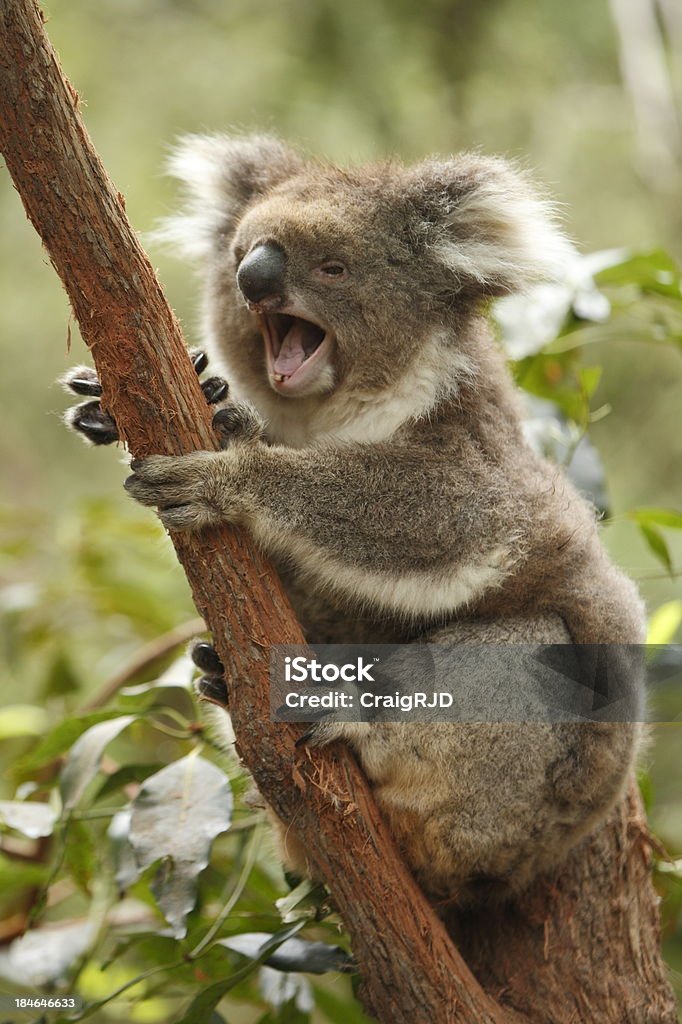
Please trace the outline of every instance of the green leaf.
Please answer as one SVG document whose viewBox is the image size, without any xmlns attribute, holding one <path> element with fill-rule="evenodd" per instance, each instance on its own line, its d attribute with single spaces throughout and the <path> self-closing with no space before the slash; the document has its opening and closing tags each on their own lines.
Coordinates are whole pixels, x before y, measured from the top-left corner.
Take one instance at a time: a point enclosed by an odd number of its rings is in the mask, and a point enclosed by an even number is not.
<svg viewBox="0 0 682 1024">
<path fill-rule="evenodd" d="M 321 974 L 331 971 L 349 973 L 355 971 L 355 964 L 352 957 L 339 946 L 294 937 L 285 941 L 270 955 L 262 962 L 267 966 L 279 971 Z M 261 948 L 271 939 L 271 933 L 259 932 L 239 934 L 219 941 L 215 944 L 253 959 L 258 959 Z"/>
<path fill-rule="evenodd" d="M 599 286 L 620 286 L 635 285 L 643 291 L 652 292 L 678 299 L 682 298 L 682 292 L 680 286 L 680 272 L 674 260 L 665 252 L 659 249 L 651 252 L 635 254 L 601 271 L 594 278 Z"/>
<path fill-rule="evenodd" d="M 317 918 L 320 902 L 326 898 L 324 887 L 310 879 L 303 879 L 291 892 L 275 901 L 278 910 L 281 916 L 283 923 L 287 924 L 298 920 Z"/>
<path fill-rule="evenodd" d="M 216 766 L 192 753 L 166 767 L 145 781 L 133 802 L 129 836 L 139 867 L 143 870 L 162 859 L 151 889 L 176 938 L 182 938 L 186 932 L 186 919 L 196 900 L 197 877 L 208 864 L 211 846 L 216 836 L 228 829 L 232 818 L 233 797 L 227 777 Z"/>
<path fill-rule="evenodd" d="M 682 622 L 682 600 L 674 600 L 660 605 L 650 617 L 646 643 L 650 645 L 672 644 Z"/>
<path fill-rule="evenodd" d="M 10 894 L 14 895 L 20 889 L 37 887 L 43 884 L 48 876 L 48 866 L 34 864 L 13 860 L 0 854 L 0 892 L 6 895 Z"/>
<path fill-rule="evenodd" d="M 66 750 L 70 748 L 83 733 L 97 723 L 119 717 L 119 712 L 109 710 L 95 712 L 67 719 L 59 723 L 41 742 L 34 750 L 30 752 L 17 763 L 16 770 L 19 775 L 29 775 L 43 765 L 56 759 Z"/>
<path fill-rule="evenodd" d="M 329 1022 L 337 1022 L 341 1021 L 345 1024 L 373 1024 L 373 1020 L 364 1014 L 358 1001 L 347 995 L 342 996 L 328 987 L 314 984 L 313 988 L 317 1008 L 323 1012 Z"/>
<path fill-rule="evenodd" d="M 639 529 L 652 552 L 664 566 L 671 576 L 673 575 L 673 566 L 671 556 L 665 539 L 660 531 L 656 526 L 650 525 L 644 522 L 638 522 Z"/>
<path fill-rule="evenodd" d="M 91 883 L 98 866 L 98 857 L 94 837 L 90 828 L 82 822 L 71 819 L 66 830 L 64 849 L 64 863 L 68 870 L 71 877 L 86 896 L 90 896 Z"/>
<path fill-rule="evenodd" d="M 682 529 L 682 513 L 675 510 L 655 507 L 643 507 L 634 510 L 628 514 L 636 520 L 638 524 L 654 524 L 658 526 L 675 529 Z"/>
<path fill-rule="evenodd" d="M 162 763 L 154 762 L 145 764 L 132 764 L 124 766 L 105 778 L 96 795 L 97 800 L 110 795 L 133 783 L 140 783 L 163 767 Z"/>
<path fill-rule="evenodd" d="M 72 748 L 60 776 L 60 790 L 65 810 L 72 810 L 81 799 L 87 787 L 97 773 L 103 753 L 109 743 L 136 719 L 134 715 L 125 715 L 96 724 L 81 735 Z"/>
<path fill-rule="evenodd" d="M 38 802 L 0 801 L 0 819 L 10 828 L 21 833 L 29 838 L 38 838 L 48 836 L 52 833 L 56 819 L 56 814 L 50 805 Z"/>
<path fill-rule="evenodd" d="M 216 983 L 203 990 L 192 1002 L 178 1024 L 208 1024 L 212 1013 L 220 1001 L 229 991 L 246 978 L 280 945 L 299 931 L 303 926 L 304 922 L 300 921 L 288 928 L 272 935 L 268 941 L 261 946 L 258 958 L 251 961 L 241 969 L 235 972 L 231 976 Z"/>
<path fill-rule="evenodd" d="M 0 740 L 30 735 L 41 735 L 45 730 L 49 721 L 45 708 L 33 705 L 15 704 L 0 708 Z"/>
</svg>

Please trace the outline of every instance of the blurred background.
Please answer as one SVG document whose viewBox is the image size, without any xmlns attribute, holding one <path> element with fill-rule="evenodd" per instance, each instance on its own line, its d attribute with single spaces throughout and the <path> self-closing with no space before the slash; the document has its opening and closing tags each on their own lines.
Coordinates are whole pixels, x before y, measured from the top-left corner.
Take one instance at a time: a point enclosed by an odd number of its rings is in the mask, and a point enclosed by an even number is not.
<svg viewBox="0 0 682 1024">
<path fill-rule="evenodd" d="M 682 546 L 680 533 L 682 434 L 680 426 L 682 307 L 676 262 L 682 255 L 682 8 L 676 0 L 421 0 L 286 0 L 54 0 L 46 5 L 47 31 L 81 100 L 86 124 L 116 187 L 125 195 L 131 224 L 144 236 L 175 204 L 174 186 L 162 173 L 169 145 L 182 132 L 255 128 L 275 131 L 310 152 L 344 164 L 394 155 L 407 160 L 474 147 L 520 159 L 562 204 L 567 229 L 581 251 L 630 250 L 606 260 L 598 285 L 610 304 L 610 313 L 591 316 L 573 305 L 563 323 L 563 345 L 511 352 L 519 381 L 536 397 L 554 400 L 570 421 L 573 441 L 588 436 L 608 495 L 604 539 L 617 562 L 639 582 L 652 616 L 652 638 L 664 643 L 680 639 Z M 59 283 L 2 165 L 0 172 L 0 458 L 4 467 L 0 513 L 0 638 L 2 775 L 0 798 L 11 799 L 26 776 L 14 770 L 19 759 L 105 688 L 123 667 L 134 665 L 141 648 L 194 618 L 187 586 L 157 523 L 123 497 L 123 452 L 87 449 L 59 421 L 68 402 L 54 382 L 70 365 L 88 360 Z M 657 728 L 642 779 L 655 832 L 674 857 L 682 856 L 681 724 Z M 197 344 L 197 283 L 190 269 L 150 246 L 149 251 L 190 343 Z M 682 971 L 680 877 L 666 869 L 658 881 L 666 897 L 666 953 L 674 971 Z M 175 738 L 167 737 L 158 749 L 147 734 L 136 736 L 150 764 L 179 756 Z M 562 399 L 555 373 L 577 382 L 585 407 Z M 147 1011 L 127 1009 L 120 1019 L 163 1020 L 167 1012 L 150 998 Z M 258 898 L 268 901 L 282 883 L 271 857 Z M 332 1009 L 318 1020 L 354 1020 L 348 1005 Z M 234 1006 L 234 1021 L 255 1021 L 263 1011 Z M 4 878 L 16 880 L 16 858 L 7 855 Z M 133 759 L 123 740 L 118 765 Z M 93 894 L 86 876 L 80 897 Z M 101 983 L 93 972 L 90 993 Z"/>
</svg>

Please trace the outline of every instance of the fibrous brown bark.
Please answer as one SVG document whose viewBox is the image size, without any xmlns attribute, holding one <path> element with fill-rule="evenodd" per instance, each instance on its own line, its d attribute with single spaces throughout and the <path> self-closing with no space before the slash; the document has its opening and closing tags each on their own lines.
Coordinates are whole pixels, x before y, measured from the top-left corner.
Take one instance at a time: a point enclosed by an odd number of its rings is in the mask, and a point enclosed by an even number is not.
<svg viewBox="0 0 682 1024">
<path fill-rule="evenodd" d="M 172 538 L 200 611 L 211 629 L 231 684 L 231 710 L 240 754 L 272 808 L 292 827 L 332 892 L 349 930 L 363 977 L 363 999 L 369 1012 L 388 1024 L 511 1024 L 515 1021 L 673 1024 L 675 1010 L 658 952 L 658 923 L 641 834 L 628 832 L 630 822 L 640 823 L 635 795 L 593 842 L 576 854 L 552 890 L 539 885 L 521 907 L 459 924 L 458 929 L 483 984 L 478 983 L 401 861 L 354 759 L 343 747 L 309 754 L 295 750 L 296 727 L 269 721 L 269 650 L 274 643 L 303 643 L 303 637 L 276 574 L 241 531 L 225 528 Z M 27 212 L 63 282 L 104 386 L 104 400 L 131 452 L 138 456 L 217 448 L 209 413 L 184 347 L 181 331 L 125 215 L 123 198 L 115 190 L 91 144 L 78 111 L 78 96 L 63 77 L 34 0 L 4 0 L 0 13 L 0 145 Z M 589 961 L 599 951 L 598 970 L 590 972 Z"/>
</svg>

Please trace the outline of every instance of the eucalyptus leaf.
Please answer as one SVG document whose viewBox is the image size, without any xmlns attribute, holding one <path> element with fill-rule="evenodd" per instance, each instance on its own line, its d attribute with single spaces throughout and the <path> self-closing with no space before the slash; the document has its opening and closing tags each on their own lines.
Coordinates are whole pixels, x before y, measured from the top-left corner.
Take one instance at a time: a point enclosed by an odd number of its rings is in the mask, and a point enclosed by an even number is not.
<svg viewBox="0 0 682 1024">
<path fill-rule="evenodd" d="M 675 510 L 655 507 L 642 507 L 634 510 L 631 514 L 639 524 L 652 524 L 673 529 L 682 529 L 682 513 Z"/>
<path fill-rule="evenodd" d="M 189 655 L 182 655 L 167 668 L 159 678 L 152 682 L 128 686 L 119 691 L 124 696 L 136 696 L 163 688 L 179 688 L 185 690 L 190 690 L 197 669 Z"/>
<path fill-rule="evenodd" d="M 263 963 L 277 971 L 321 974 L 332 971 L 353 972 L 355 968 L 353 959 L 342 947 L 329 945 L 323 942 L 307 940 L 297 937 L 285 940 Z M 261 950 L 271 937 L 270 933 L 258 932 L 244 933 L 220 940 L 217 944 L 252 959 L 258 959 Z"/>
<path fill-rule="evenodd" d="M 132 808 L 124 808 L 116 813 L 111 820 L 107 833 L 112 849 L 114 857 L 115 879 L 119 892 L 123 892 L 136 881 L 141 872 L 132 846 L 129 839 L 130 825 L 132 814 Z"/>
<path fill-rule="evenodd" d="M 197 877 L 208 864 L 211 845 L 216 836 L 229 828 L 232 817 L 233 797 L 227 778 L 216 766 L 200 757 L 192 754 L 165 767 L 145 781 L 133 802 L 129 836 L 139 868 L 143 870 L 160 860 L 160 864 L 152 889 L 159 906 L 177 938 L 184 936 L 186 917 L 195 904 Z"/>
<path fill-rule="evenodd" d="M 124 715 L 94 725 L 79 737 L 69 754 L 60 777 L 60 790 L 65 810 L 72 810 L 82 797 L 87 787 L 97 773 L 102 756 L 108 744 L 136 719 L 134 715 Z"/>
<path fill-rule="evenodd" d="M 69 970 L 89 949 L 96 935 L 96 926 L 86 919 L 63 922 L 30 931 L 12 942 L 6 950 L 0 951 L 0 977 L 15 985 L 33 987 L 62 982 L 67 979 Z"/>
<path fill-rule="evenodd" d="M 680 288 L 680 272 L 673 259 L 662 250 L 634 254 L 623 260 L 599 271 L 596 278 L 600 285 L 623 286 L 634 284 L 644 291 L 649 291 L 676 298 L 682 298 L 682 292 Z"/>
<path fill-rule="evenodd" d="M 45 708 L 40 706 L 20 704 L 6 706 L 0 709 L 0 740 L 9 739 L 22 736 L 39 735 L 43 733 L 48 724 L 48 717 Z"/>
<path fill-rule="evenodd" d="M 0 801 L 0 819 L 10 828 L 21 833 L 29 838 L 37 838 L 48 836 L 52 833 L 56 819 L 56 814 L 50 805 L 36 802 Z"/>
<path fill-rule="evenodd" d="M 110 775 L 107 775 L 97 793 L 97 800 L 115 793 L 131 784 L 139 784 L 162 768 L 163 764 L 159 762 L 154 763 L 125 765 Z"/>
<path fill-rule="evenodd" d="M 666 540 L 658 527 L 650 523 L 639 521 L 638 524 L 640 531 L 652 552 L 664 566 L 671 577 L 673 573 L 673 567 L 672 560 Z"/>
<path fill-rule="evenodd" d="M 70 820 L 65 832 L 64 855 L 64 864 L 67 868 L 70 876 L 86 896 L 91 896 L 91 884 L 98 867 L 98 853 L 93 832 L 84 821 Z"/>
<path fill-rule="evenodd" d="M 276 906 L 284 924 L 316 917 L 318 912 L 319 902 L 326 897 L 324 887 L 310 879 L 303 879 L 291 892 L 275 901 Z"/>
<path fill-rule="evenodd" d="M 266 966 L 262 966 L 259 975 L 259 989 L 264 999 L 273 1007 L 279 1009 L 290 1004 L 302 1014 L 307 1016 L 314 1008 L 314 1000 L 310 984 L 307 979 L 296 974 L 283 973 Z"/>
<path fill-rule="evenodd" d="M 250 962 L 227 978 L 215 983 L 202 991 L 195 997 L 182 1018 L 177 1024 L 210 1024 L 212 1012 L 224 996 L 239 983 L 250 975 L 256 967 L 266 959 L 271 952 L 301 929 L 304 923 L 300 921 L 281 931 L 270 936 L 268 941 L 262 946 L 258 959 Z"/>
<path fill-rule="evenodd" d="M 19 774 L 24 775 L 29 774 L 43 765 L 52 761 L 74 745 L 80 736 L 95 724 L 119 717 L 119 712 L 109 710 L 94 712 L 80 716 L 66 719 L 58 724 L 37 746 L 18 762 L 16 767 Z"/>
<path fill-rule="evenodd" d="M 10 894 L 15 895 L 18 890 L 25 888 L 32 888 L 42 885 L 47 878 L 49 869 L 47 865 L 31 863 L 12 859 L 0 854 L 0 894 L 5 895 Z"/>
</svg>

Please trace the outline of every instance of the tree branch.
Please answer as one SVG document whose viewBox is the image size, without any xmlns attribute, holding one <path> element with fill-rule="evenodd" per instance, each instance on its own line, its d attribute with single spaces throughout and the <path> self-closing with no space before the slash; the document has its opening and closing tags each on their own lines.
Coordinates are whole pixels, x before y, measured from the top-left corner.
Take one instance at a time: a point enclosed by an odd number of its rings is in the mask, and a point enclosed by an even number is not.
<svg viewBox="0 0 682 1024">
<path fill-rule="evenodd" d="M 272 644 L 305 642 L 277 576 L 242 531 L 224 528 L 193 536 L 179 533 L 172 539 L 191 586 L 197 608 L 210 627 L 232 685 L 230 707 L 241 757 L 275 812 L 293 828 L 334 897 L 349 930 L 363 977 L 363 999 L 367 1010 L 388 1024 L 449 1022 L 465 1024 L 499 1024 L 510 1019 L 480 987 L 448 937 L 443 926 L 406 869 L 376 809 L 365 779 L 346 748 L 311 753 L 295 751 L 296 727 L 269 722 L 269 650 Z M 125 216 L 124 200 L 109 180 L 80 117 L 78 95 L 65 78 L 43 28 L 41 12 L 32 0 L 4 0 L 0 14 L 0 145 L 17 190 L 67 292 L 83 336 L 91 351 L 104 388 L 104 400 L 131 452 L 140 457 L 153 453 L 176 454 L 217 447 L 207 407 L 185 349 L 180 328 L 166 301 L 151 266 Z"/>
</svg>

